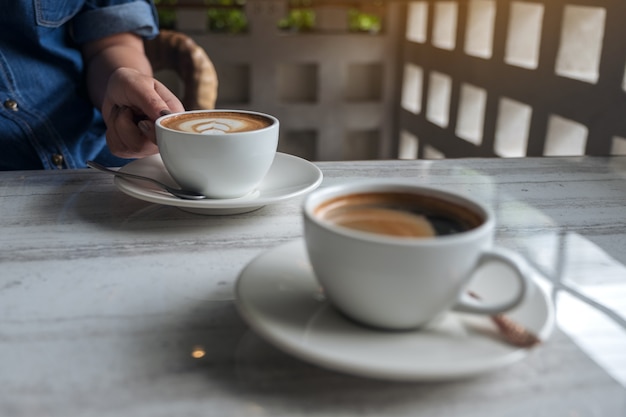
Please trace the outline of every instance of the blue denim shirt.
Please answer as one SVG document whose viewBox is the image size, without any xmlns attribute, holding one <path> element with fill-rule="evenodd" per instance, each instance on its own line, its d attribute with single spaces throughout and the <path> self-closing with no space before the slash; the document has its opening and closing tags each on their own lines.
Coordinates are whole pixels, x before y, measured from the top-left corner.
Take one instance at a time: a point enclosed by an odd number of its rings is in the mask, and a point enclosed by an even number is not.
<svg viewBox="0 0 626 417">
<path fill-rule="evenodd" d="M 158 32 L 156 12 L 151 0 L 0 0 L 0 113 L 0 170 L 75 168 L 85 167 L 85 160 L 93 159 L 105 164 L 121 166 L 126 161 L 115 157 L 108 151 L 104 138 L 105 128 L 100 112 L 94 108 L 87 94 L 83 62 L 80 50 L 81 44 L 121 32 L 132 32 L 147 38 L 154 37 Z"/>
</svg>

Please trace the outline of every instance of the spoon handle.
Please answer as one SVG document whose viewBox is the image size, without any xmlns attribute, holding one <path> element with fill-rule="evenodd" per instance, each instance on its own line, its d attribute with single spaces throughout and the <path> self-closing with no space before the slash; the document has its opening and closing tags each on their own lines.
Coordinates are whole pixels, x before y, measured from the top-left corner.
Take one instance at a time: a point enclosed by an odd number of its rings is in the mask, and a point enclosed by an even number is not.
<svg viewBox="0 0 626 417">
<path fill-rule="evenodd" d="M 174 188 L 167 185 L 153 178 L 143 176 L 125 172 L 122 172 L 105 167 L 93 161 L 87 161 L 86 164 L 90 167 L 104 172 L 111 173 L 117 176 L 136 179 L 150 182 L 158 186 L 162 189 L 179 198 L 189 200 L 200 200 L 207 198 L 204 195 L 196 192 Z"/>
<path fill-rule="evenodd" d="M 154 179 L 147 177 L 136 175 L 131 173 L 121 172 L 111 169 L 93 161 L 87 161 L 86 163 L 89 167 L 105 172 L 111 173 L 117 176 L 130 178 L 147 181 L 151 182 L 165 189 L 165 185 L 158 181 Z"/>
<path fill-rule="evenodd" d="M 500 334 L 501 334 L 505 341 L 512 345 L 523 348 L 530 348 L 542 342 L 540 338 L 531 331 L 519 323 L 504 314 L 490 315 L 491 320 L 497 327 Z M 477 299 L 481 299 L 478 295 L 472 291 L 469 291 L 469 295 Z"/>
</svg>

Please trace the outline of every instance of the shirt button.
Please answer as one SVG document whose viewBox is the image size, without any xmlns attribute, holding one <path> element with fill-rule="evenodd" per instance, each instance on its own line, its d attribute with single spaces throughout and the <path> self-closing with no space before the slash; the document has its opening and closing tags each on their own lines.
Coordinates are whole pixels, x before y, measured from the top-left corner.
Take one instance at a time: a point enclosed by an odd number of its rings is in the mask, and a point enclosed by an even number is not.
<svg viewBox="0 0 626 417">
<path fill-rule="evenodd" d="M 64 159 L 63 155 L 59 154 L 53 154 L 52 157 L 52 161 L 54 165 L 55 165 L 60 169 L 63 167 Z"/>
<path fill-rule="evenodd" d="M 18 104 L 15 100 L 11 99 L 8 99 L 4 101 L 4 107 L 8 109 L 13 111 L 17 111 L 18 109 Z"/>
</svg>

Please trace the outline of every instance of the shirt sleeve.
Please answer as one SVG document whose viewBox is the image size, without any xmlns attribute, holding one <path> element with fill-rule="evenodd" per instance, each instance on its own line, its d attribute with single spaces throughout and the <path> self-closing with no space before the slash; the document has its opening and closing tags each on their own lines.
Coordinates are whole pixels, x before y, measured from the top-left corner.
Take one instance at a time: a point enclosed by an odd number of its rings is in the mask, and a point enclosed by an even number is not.
<svg viewBox="0 0 626 417">
<path fill-rule="evenodd" d="M 149 39 L 155 37 L 158 33 L 158 19 L 155 7 L 151 1 L 143 0 L 138 0 L 125 3 L 96 8 L 82 12 L 73 19 L 71 29 L 72 37 L 76 43 L 81 44 L 103 38 L 112 35 L 125 32 L 130 32 Z"/>
</svg>

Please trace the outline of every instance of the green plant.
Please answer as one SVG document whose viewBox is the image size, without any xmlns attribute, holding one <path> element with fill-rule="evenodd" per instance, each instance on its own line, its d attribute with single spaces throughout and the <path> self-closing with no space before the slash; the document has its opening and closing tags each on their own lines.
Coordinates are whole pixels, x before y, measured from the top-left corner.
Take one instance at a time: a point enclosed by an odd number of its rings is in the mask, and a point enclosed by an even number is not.
<svg viewBox="0 0 626 417">
<path fill-rule="evenodd" d="M 176 24 L 176 16 L 175 7 L 179 0 L 154 0 L 154 2 L 157 7 L 157 11 L 159 22 L 159 27 L 165 29 L 173 29 Z"/>
<path fill-rule="evenodd" d="M 379 33 L 381 30 L 381 20 L 380 16 L 374 14 L 361 12 L 355 9 L 351 9 L 349 13 L 349 30 L 357 32 Z"/>
<path fill-rule="evenodd" d="M 209 23 L 209 31 L 211 32 L 242 33 L 247 31 L 248 27 L 248 22 L 245 13 L 240 9 L 213 8 L 207 11 Z"/>
<path fill-rule="evenodd" d="M 243 7 L 246 3 L 246 0 L 205 0 L 205 5 L 212 6 L 207 10 L 209 25 L 208 31 L 222 33 L 245 33 L 248 29 L 248 21 Z"/>
<path fill-rule="evenodd" d="M 288 16 L 282 19 L 278 22 L 278 26 L 281 30 L 302 31 L 309 31 L 315 29 L 315 11 L 311 9 L 296 9 L 290 9 Z"/>
</svg>

